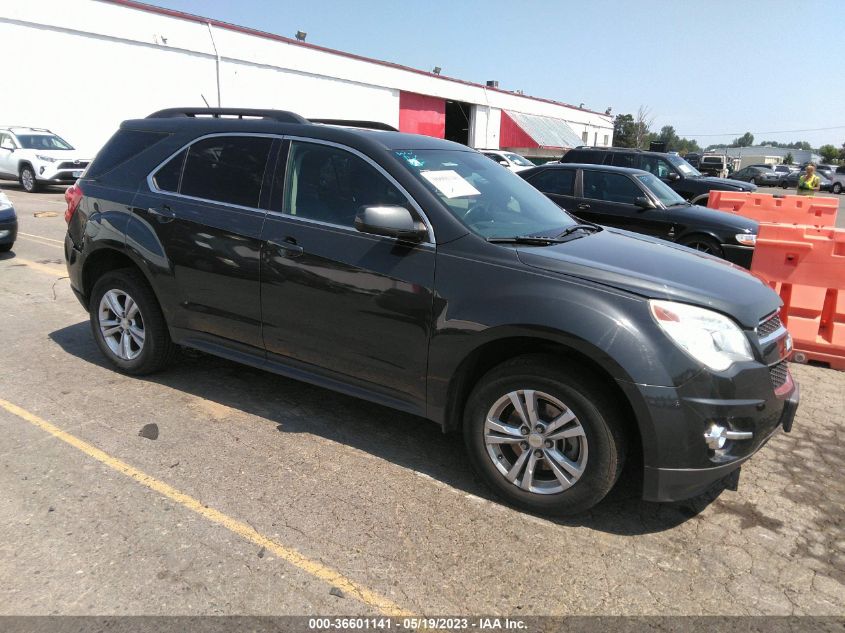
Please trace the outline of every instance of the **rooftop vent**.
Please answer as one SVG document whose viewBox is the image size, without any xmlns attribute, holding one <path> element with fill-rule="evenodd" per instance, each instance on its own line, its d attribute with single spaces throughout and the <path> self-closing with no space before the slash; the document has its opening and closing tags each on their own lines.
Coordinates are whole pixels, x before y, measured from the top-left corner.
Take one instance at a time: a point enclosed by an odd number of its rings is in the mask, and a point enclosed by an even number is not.
<svg viewBox="0 0 845 633">
<path fill-rule="evenodd" d="M 492 88 L 498 88 L 499 86 L 499 81 L 497 80 L 489 80 L 486 82 L 486 86 Z"/>
</svg>

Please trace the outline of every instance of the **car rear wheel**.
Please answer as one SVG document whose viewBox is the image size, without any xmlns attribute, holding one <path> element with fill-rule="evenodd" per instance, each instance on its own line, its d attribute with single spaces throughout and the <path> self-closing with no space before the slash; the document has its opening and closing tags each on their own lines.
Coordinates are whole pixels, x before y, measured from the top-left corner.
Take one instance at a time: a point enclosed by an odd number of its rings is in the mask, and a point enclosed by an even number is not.
<svg viewBox="0 0 845 633">
<path fill-rule="evenodd" d="M 724 253 L 720 245 L 714 239 L 704 236 L 691 236 L 680 241 L 682 245 L 700 252 L 706 253 L 720 258 L 724 258 Z"/>
<path fill-rule="evenodd" d="M 20 171 L 19 177 L 19 181 L 22 187 L 26 192 L 31 193 L 38 191 L 39 185 L 36 179 L 34 171 L 32 167 L 26 164 Z"/>
<path fill-rule="evenodd" d="M 524 356 L 505 363 L 492 370 L 481 379 L 469 397 L 465 411 L 464 438 L 471 463 L 476 471 L 497 494 L 512 504 L 530 511 L 559 516 L 583 512 L 598 503 L 613 488 L 624 463 L 626 442 L 622 430 L 620 413 L 608 402 L 606 389 L 582 370 L 560 364 L 545 356 Z"/>
<path fill-rule="evenodd" d="M 842 190 L 842 185 L 838 182 L 837 182 L 832 185 L 832 187 L 831 191 L 836 194 L 841 194 Z"/>
<path fill-rule="evenodd" d="M 125 373 L 136 375 L 152 373 L 164 367 L 172 356 L 174 350 L 165 321 L 156 298 L 143 276 L 134 270 L 125 269 L 107 273 L 97 281 L 91 294 L 89 306 L 90 319 L 93 335 L 102 352 L 112 364 Z"/>
</svg>

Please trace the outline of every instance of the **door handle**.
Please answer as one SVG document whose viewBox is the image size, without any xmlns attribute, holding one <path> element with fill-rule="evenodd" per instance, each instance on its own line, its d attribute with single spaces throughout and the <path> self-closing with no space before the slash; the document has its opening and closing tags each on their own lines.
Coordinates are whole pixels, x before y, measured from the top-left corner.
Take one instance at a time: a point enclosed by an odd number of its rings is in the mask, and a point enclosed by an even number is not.
<svg viewBox="0 0 845 633">
<path fill-rule="evenodd" d="M 273 245 L 279 252 L 280 256 L 291 258 L 298 257 L 304 253 L 303 247 L 299 246 L 294 238 L 289 237 L 280 242 L 274 241 L 269 241 L 268 243 Z"/>
<path fill-rule="evenodd" d="M 176 218 L 175 212 L 167 205 L 163 205 L 159 207 L 151 207 L 146 210 L 150 215 L 155 217 L 160 222 L 164 223 L 172 221 Z"/>
<path fill-rule="evenodd" d="M 577 206 L 578 211 L 579 210 L 588 210 L 591 208 L 589 203 L 582 203 Z"/>
</svg>

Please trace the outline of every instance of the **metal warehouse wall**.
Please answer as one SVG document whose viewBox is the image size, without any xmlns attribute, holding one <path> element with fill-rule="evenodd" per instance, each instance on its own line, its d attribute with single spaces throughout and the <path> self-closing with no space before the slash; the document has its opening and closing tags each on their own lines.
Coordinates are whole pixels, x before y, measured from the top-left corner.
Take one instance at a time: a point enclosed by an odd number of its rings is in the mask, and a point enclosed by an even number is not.
<svg viewBox="0 0 845 633">
<path fill-rule="evenodd" d="M 124 119 L 142 117 L 155 110 L 176 105 L 204 106 L 203 97 L 212 105 L 231 106 L 289 109 L 308 117 L 373 119 L 398 126 L 400 90 L 475 104 L 469 144 L 478 147 L 498 147 L 501 109 L 566 119 L 577 133 L 599 131 L 599 139 L 612 132 L 612 118 L 601 114 L 484 87 L 327 50 L 99 0 L 2 0 L 0 7 L 0 39 L 7 51 L 20 51 L 24 57 L 4 66 L 0 124 L 30 125 L 51 128 L 82 149 L 95 152 Z"/>
</svg>

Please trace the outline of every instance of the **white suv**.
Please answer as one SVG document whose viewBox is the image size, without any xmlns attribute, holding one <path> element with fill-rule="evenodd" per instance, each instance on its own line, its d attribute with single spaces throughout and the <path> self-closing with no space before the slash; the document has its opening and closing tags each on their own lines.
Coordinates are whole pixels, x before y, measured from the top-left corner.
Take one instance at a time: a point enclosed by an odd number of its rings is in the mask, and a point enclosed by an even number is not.
<svg viewBox="0 0 845 633">
<path fill-rule="evenodd" d="M 0 127 L 0 179 L 18 180 L 26 192 L 36 192 L 40 186 L 51 184 L 71 184 L 79 178 L 91 159 L 77 151 L 67 142 L 47 129 L 24 127 Z"/>
<path fill-rule="evenodd" d="M 533 162 L 518 154 L 512 152 L 497 150 L 491 150 L 485 149 L 480 150 L 483 154 L 502 165 L 515 172 L 518 172 L 536 166 Z"/>
</svg>

